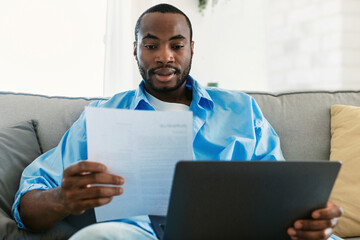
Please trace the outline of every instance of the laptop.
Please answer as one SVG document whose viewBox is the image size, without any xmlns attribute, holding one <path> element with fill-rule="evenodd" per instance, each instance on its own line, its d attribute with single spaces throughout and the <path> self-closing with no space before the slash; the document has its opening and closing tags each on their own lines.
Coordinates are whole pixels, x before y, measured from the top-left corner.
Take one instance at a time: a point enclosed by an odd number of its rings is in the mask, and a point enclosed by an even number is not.
<svg viewBox="0 0 360 240">
<path fill-rule="evenodd" d="M 310 162 L 268 161 L 262 162 L 250 161 L 182 161 L 176 165 L 167 216 L 149 216 L 155 231 L 159 239 L 290 239 L 287 233 L 287 228 L 293 225 L 295 220 L 311 218 L 311 212 L 326 205 L 332 188 L 341 166 L 341 162 L 325 161 Z"/>
</svg>

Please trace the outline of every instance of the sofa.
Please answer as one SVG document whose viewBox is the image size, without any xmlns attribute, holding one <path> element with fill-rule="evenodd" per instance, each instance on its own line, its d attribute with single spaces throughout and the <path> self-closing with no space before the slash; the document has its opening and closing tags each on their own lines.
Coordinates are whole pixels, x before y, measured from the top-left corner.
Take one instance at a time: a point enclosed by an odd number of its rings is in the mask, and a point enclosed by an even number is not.
<svg viewBox="0 0 360 240">
<path fill-rule="evenodd" d="M 27 232 L 18 229 L 11 215 L 10 210 L 14 195 L 18 186 L 22 169 L 40 154 L 56 146 L 65 132 L 79 116 L 86 105 L 99 98 L 82 98 L 52 97 L 40 95 L 26 94 L 7 92 L 0 92 L 0 184 L 0 239 L 66 239 L 82 226 L 79 222 L 86 225 L 94 221 L 93 212 L 88 211 L 83 215 L 70 217 L 61 222 L 52 229 L 45 232 Z M 305 91 L 303 92 L 290 92 L 277 94 L 256 92 L 248 93 L 254 97 L 262 110 L 264 115 L 272 125 L 280 137 L 284 157 L 289 161 L 299 160 L 303 161 L 318 160 L 329 161 L 331 144 L 330 115 L 330 107 L 335 104 L 360 106 L 360 91 L 338 91 L 334 92 L 324 91 Z M 360 239 L 360 235 L 352 236 L 345 239 Z M 360 201 L 354 204 L 360 206 Z"/>
</svg>

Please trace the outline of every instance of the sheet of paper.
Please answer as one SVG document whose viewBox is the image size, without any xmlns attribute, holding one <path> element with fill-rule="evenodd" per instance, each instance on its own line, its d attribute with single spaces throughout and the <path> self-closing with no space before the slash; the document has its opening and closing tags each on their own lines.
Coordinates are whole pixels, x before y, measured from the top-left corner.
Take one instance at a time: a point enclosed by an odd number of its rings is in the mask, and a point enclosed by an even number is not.
<svg viewBox="0 0 360 240">
<path fill-rule="evenodd" d="M 139 111 L 87 107 L 85 110 L 86 118 L 88 153 L 88 160 L 104 163 L 108 168 L 109 172 L 125 177 L 124 194 L 115 197 L 109 204 L 95 208 L 97 222 L 102 221 L 125 218 L 142 215 L 166 215 L 175 165 L 180 160 L 192 160 L 193 156 L 192 143 L 192 111 L 175 112 Z"/>
</svg>

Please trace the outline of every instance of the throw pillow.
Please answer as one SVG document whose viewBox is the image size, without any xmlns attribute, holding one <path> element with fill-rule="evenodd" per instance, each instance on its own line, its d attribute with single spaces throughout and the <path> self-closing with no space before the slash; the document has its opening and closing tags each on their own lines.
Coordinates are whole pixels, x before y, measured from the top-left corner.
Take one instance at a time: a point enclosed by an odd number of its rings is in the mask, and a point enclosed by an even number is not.
<svg viewBox="0 0 360 240">
<path fill-rule="evenodd" d="M 11 209 L 14 199 L 14 197 L 18 189 L 20 179 L 23 169 L 37 157 L 41 154 L 41 151 L 35 130 L 33 121 L 26 121 L 17 124 L 11 127 L 0 129 L 0 161 L 1 165 L 0 172 L 0 208 L 9 216 L 11 216 Z"/>
<path fill-rule="evenodd" d="M 25 167 L 41 154 L 41 149 L 36 134 L 34 121 L 25 121 L 10 127 L 0 129 L 0 239 L 27 239 L 31 240 L 64 239 L 68 239 L 76 230 L 75 228 L 64 221 L 62 221 L 48 231 L 39 233 L 23 231 L 18 229 L 16 223 L 12 217 L 11 210 L 15 195 L 18 189 L 22 172 Z"/>
<path fill-rule="evenodd" d="M 360 236 L 360 152 L 360 107 L 340 105 L 333 105 L 331 108 L 331 151 L 330 160 L 342 161 L 342 166 L 330 197 L 330 200 L 341 206 L 344 210 L 344 214 L 335 230 L 335 234 L 341 237 L 345 237 Z"/>
</svg>

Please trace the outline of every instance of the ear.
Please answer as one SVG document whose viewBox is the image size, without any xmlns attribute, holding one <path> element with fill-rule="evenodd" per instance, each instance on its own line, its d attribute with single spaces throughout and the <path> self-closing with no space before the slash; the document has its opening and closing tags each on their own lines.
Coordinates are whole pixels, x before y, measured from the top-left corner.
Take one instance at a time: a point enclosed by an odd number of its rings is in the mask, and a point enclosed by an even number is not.
<svg viewBox="0 0 360 240">
<path fill-rule="evenodd" d="M 193 56 L 194 52 L 194 41 L 192 41 L 191 44 L 191 56 Z"/>
<path fill-rule="evenodd" d="M 133 54 L 135 57 L 136 59 L 137 57 L 137 43 L 138 42 L 134 41 L 133 46 Z"/>
</svg>

